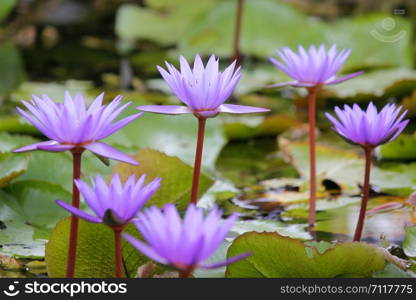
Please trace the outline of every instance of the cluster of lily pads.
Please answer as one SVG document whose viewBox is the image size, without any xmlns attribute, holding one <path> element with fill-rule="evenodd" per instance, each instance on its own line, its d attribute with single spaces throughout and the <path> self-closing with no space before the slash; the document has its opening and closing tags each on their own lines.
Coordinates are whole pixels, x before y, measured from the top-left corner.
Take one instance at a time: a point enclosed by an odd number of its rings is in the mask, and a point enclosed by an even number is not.
<svg viewBox="0 0 416 300">
<path fill-rule="evenodd" d="M 66 277 L 75 277 L 79 218 L 94 223 L 103 223 L 114 231 L 115 257 L 115 277 L 123 277 L 122 236 L 139 251 L 154 261 L 177 269 L 181 277 L 188 277 L 198 268 L 218 268 L 246 258 L 250 255 L 250 251 L 237 254 L 224 261 L 212 264 L 207 263 L 207 259 L 217 250 L 238 218 L 238 214 L 232 214 L 228 219 L 223 220 L 221 211 L 215 207 L 207 213 L 197 206 L 206 121 L 221 113 L 242 114 L 268 112 L 265 108 L 224 103 L 232 94 L 241 76 L 241 69 L 235 61 L 223 71 L 219 71 L 219 59 L 213 54 L 205 65 L 198 54 L 191 67 L 184 57 L 180 57 L 180 70 L 166 62 L 166 68 L 157 67 L 161 75 L 174 93 L 184 105 L 148 105 L 136 107 L 140 112 L 117 121 L 117 117 L 130 103 L 122 104 L 120 95 L 108 104 L 103 104 L 104 94 L 99 95 L 88 107 L 82 93 L 74 96 L 66 93 L 64 102 L 55 102 L 46 95 L 22 102 L 28 111 L 17 108 L 23 116 L 50 140 L 13 150 L 19 152 L 38 150 L 54 152 L 70 151 L 73 157 L 73 191 L 71 204 L 57 199 L 58 204 L 72 214 L 70 229 Z M 140 117 L 145 112 L 174 115 L 192 114 L 198 119 L 198 129 L 191 195 L 188 207 L 183 217 L 173 203 L 160 208 L 156 207 L 142 208 L 163 182 L 161 178 L 146 179 L 146 174 L 137 179 L 133 174 L 124 183 L 116 172 L 108 184 L 99 174 L 89 183 L 81 179 L 81 159 L 84 151 L 89 150 L 101 158 L 112 159 L 134 165 L 139 164 L 136 160 L 101 141 Z M 336 84 L 357 76 L 363 72 L 358 72 L 340 77 L 335 76 L 352 51 L 344 49 L 338 51 L 335 45 L 327 49 L 322 45 L 316 47 L 312 45 L 307 49 L 299 47 L 297 53 L 286 47 L 276 51 L 280 59 L 270 58 L 271 62 L 294 81 L 275 84 L 271 87 L 292 86 L 304 88 L 308 91 L 309 114 L 310 170 L 309 229 L 313 232 L 315 221 L 316 199 L 315 118 L 317 92 L 325 85 Z M 369 192 L 371 157 L 374 148 L 395 139 L 406 127 L 408 120 L 404 120 L 406 112 L 401 112 L 401 108 L 389 103 L 379 111 L 371 102 L 365 111 L 356 104 L 335 109 L 336 117 L 326 114 L 336 133 L 351 143 L 361 146 L 366 154 L 366 160 L 361 209 L 353 241 L 360 241 L 363 230 Z M 122 232 L 129 223 L 134 223 L 143 240 Z M 80 210 L 80 195 L 82 195 L 91 212 Z"/>
</svg>

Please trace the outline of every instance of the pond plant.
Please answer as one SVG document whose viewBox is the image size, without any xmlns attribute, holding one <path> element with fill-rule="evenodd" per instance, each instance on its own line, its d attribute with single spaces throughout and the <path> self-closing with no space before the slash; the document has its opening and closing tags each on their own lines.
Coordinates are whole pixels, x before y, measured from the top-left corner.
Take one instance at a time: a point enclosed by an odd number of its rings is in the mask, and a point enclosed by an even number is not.
<svg viewBox="0 0 416 300">
<path fill-rule="evenodd" d="M 79 209 L 60 200 L 57 200 L 57 204 L 73 214 L 89 222 L 96 223 L 102 223 L 108 226 L 113 230 L 115 245 L 115 277 L 120 278 L 123 274 L 122 252 L 121 241 L 121 234 L 126 225 L 135 217 L 146 202 L 160 186 L 161 178 L 156 178 L 146 185 L 144 184 L 146 176 L 142 175 L 136 182 L 135 174 L 131 175 L 123 185 L 120 180 L 119 176 L 116 172 L 108 186 L 102 177 L 97 175 L 95 180 L 91 177 L 92 187 L 82 180 L 76 180 L 75 183 L 86 202 L 95 215 L 89 214 Z"/>
<path fill-rule="evenodd" d="M 178 270 L 181 278 L 188 278 L 196 268 L 209 269 L 219 268 L 236 262 L 249 256 L 251 253 L 243 253 L 221 262 L 211 264 L 205 262 L 217 249 L 225 239 L 229 231 L 237 219 L 237 214 L 234 214 L 224 221 L 220 210 L 213 208 L 204 218 L 204 211 L 191 203 L 188 207 L 182 220 L 179 213 L 174 205 L 168 204 L 161 210 L 154 206 L 139 214 L 138 219 L 134 222 L 139 232 L 141 233 L 148 244 L 146 244 L 128 234 L 124 234 L 124 238 L 128 241 L 136 248 L 151 259 L 162 264 L 168 265 Z"/>
<path fill-rule="evenodd" d="M 332 124 L 334 131 L 350 143 L 358 145 L 364 150 L 365 156 L 365 168 L 363 189 L 360 212 L 353 240 L 360 241 L 362 235 L 370 189 L 370 178 L 372 154 L 375 147 L 392 141 L 403 131 L 409 122 L 409 120 L 403 120 L 407 111 L 402 112 L 402 107 L 397 107 L 393 104 L 388 104 L 379 112 L 371 101 L 366 110 L 362 110 L 356 103 L 351 107 L 345 104 L 343 109 L 336 107 L 335 112 L 337 119 L 328 113 L 325 114 Z"/>
<path fill-rule="evenodd" d="M 138 113 L 115 122 L 113 122 L 130 103 L 120 106 L 122 98 L 120 95 L 107 105 L 103 105 L 104 94 L 100 94 L 87 109 L 83 94 L 78 94 L 73 98 L 67 91 L 63 103 L 52 101 L 46 94 L 39 97 L 33 96 L 30 102 L 22 101 L 29 113 L 17 107 L 20 114 L 47 137 L 49 141 L 33 144 L 14 150 L 14 152 L 22 152 L 40 150 L 54 152 L 70 151 L 73 157 L 73 179 L 72 206 L 78 209 L 80 203 L 79 190 L 75 181 L 81 177 L 81 156 L 84 151 L 88 150 L 100 156 L 136 165 L 139 163 L 127 155 L 100 141 L 136 119 L 143 114 Z M 74 275 L 76 259 L 78 228 L 78 217 L 73 214 L 71 220 L 67 267 L 67 277 L 71 279 Z"/>
<path fill-rule="evenodd" d="M 227 104 L 223 104 L 233 92 L 241 76 L 240 67 L 236 67 L 236 60 L 222 72 L 219 71 L 219 60 L 215 55 L 211 55 L 205 67 L 200 56 L 196 54 L 192 70 L 189 64 L 183 56 L 180 57 L 180 71 L 166 61 L 167 71 L 159 66 L 157 67 L 160 73 L 175 95 L 187 106 L 167 105 L 152 105 L 138 106 L 137 109 L 148 112 L 176 115 L 181 114 L 193 114 L 198 120 L 198 134 L 195 158 L 191 197 L 190 202 L 196 204 L 198 200 L 198 191 L 203 149 L 206 119 L 215 117 L 220 113 L 242 114 L 253 113 L 260 113 L 270 111 L 267 109 L 243 105 Z"/>
<path fill-rule="evenodd" d="M 362 74 L 361 71 L 339 77 L 335 76 L 351 53 L 350 49 L 343 49 L 339 52 L 335 44 L 326 50 L 324 44 L 317 47 L 311 45 L 308 50 L 299 45 L 297 53 L 287 47 L 275 50 L 281 61 L 279 61 L 272 57 L 270 60 L 273 64 L 287 75 L 294 80 L 275 84 L 269 87 L 279 87 L 290 86 L 306 88 L 308 93 L 307 97 L 309 110 L 309 147 L 310 169 L 310 184 L 309 217 L 308 221 L 310 228 L 314 227 L 316 220 L 316 162 L 315 137 L 316 107 L 317 95 L 323 86 L 337 84 Z"/>
</svg>

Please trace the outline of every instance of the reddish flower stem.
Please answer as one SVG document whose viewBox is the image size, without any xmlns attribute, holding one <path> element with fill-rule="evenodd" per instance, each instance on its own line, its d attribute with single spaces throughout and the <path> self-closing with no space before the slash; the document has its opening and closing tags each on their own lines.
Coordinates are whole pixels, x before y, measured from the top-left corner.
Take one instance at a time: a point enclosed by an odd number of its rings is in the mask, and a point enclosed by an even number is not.
<svg viewBox="0 0 416 300">
<path fill-rule="evenodd" d="M 203 148 L 204 139 L 205 131 L 206 118 L 200 117 L 198 117 L 198 134 L 196 151 L 195 158 L 193 176 L 191 195 L 191 199 L 190 202 L 194 204 L 196 204 L 198 199 L 198 192 L 199 182 L 201 167 Z"/>
<path fill-rule="evenodd" d="M 237 65 L 240 65 L 241 59 L 241 55 L 239 47 L 240 47 L 241 28 L 242 22 L 243 9 L 244 5 L 244 0 L 237 0 L 236 14 L 235 27 L 233 43 L 233 59 L 237 61 Z"/>
<path fill-rule="evenodd" d="M 121 235 L 123 230 L 123 226 L 116 226 L 112 227 L 114 233 L 115 249 L 115 277 L 118 278 L 122 278 L 123 276 L 123 269 L 122 248 L 122 244 Z"/>
<path fill-rule="evenodd" d="M 77 248 L 78 230 L 79 218 L 72 213 L 71 218 L 68 253 L 67 264 L 67 269 L 66 278 L 73 278 L 75 272 L 76 254 Z M 85 150 L 81 148 L 75 148 L 71 151 L 73 156 L 73 185 L 72 202 L 72 206 L 79 208 L 80 198 L 80 194 L 78 189 L 75 183 L 75 179 L 79 179 L 81 174 L 81 160 L 82 152 Z"/>
<path fill-rule="evenodd" d="M 308 222 L 310 231 L 314 228 L 316 219 L 316 165 L 315 134 L 316 102 L 316 98 L 319 88 L 320 87 L 316 86 L 308 89 L 308 96 L 309 118 L 309 133 L 310 167 L 310 201 Z"/>
<path fill-rule="evenodd" d="M 189 278 L 192 272 L 192 270 L 180 270 L 179 273 L 179 278 Z"/>
<path fill-rule="evenodd" d="M 370 186 L 370 182 L 371 160 L 373 148 L 374 147 L 367 147 L 369 146 L 365 147 L 364 146 L 365 156 L 365 168 L 364 181 L 363 192 L 360 211 L 358 220 L 354 236 L 353 241 L 360 241 L 362 235 L 364 224 L 369 196 Z"/>
</svg>

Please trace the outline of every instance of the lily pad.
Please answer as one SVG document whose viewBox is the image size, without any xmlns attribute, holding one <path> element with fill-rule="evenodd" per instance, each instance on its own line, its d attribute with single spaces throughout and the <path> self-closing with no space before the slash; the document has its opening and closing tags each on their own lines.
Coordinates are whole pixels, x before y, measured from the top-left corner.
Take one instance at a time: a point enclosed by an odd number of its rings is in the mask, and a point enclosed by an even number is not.
<svg viewBox="0 0 416 300">
<path fill-rule="evenodd" d="M 414 226 L 410 227 L 409 226 L 406 230 L 406 234 L 405 239 L 403 243 L 403 249 L 405 253 L 408 257 L 416 257 L 416 227 Z"/>
<path fill-rule="evenodd" d="M 352 48 L 353 52 L 346 64 L 344 69 L 354 69 L 378 67 L 410 67 L 412 62 L 410 37 L 411 27 L 409 20 L 398 17 L 393 17 L 389 14 L 375 14 L 349 18 L 342 18 L 332 22 L 325 22 L 309 17 L 289 3 L 276 0 L 257 0 L 255 1 L 246 1 L 243 15 L 241 35 L 241 50 L 243 54 L 264 58 L 273 55 L 273 49 L 285 46 L 296 47 L 300 44 L 305 45 L 325 43 L 329 45 L 335 43 L 340 47 Z M 233 38 L 236 1 L 222 1 L 198 20 L 189 31 L 180 38 L 177 52 L 190 56 L 194 53 L 209 55 L 215 48 L 217 54 L 224 56 L 230 56 Z M 383 32 L 381 27 L 386 18 L 394 22 L 394 29 L 389 32 Z M 398 36 L 394 43 L 386 42 L 386 39 Z M 276 34 L 276 28 L 280 29 L 280 34 Z M 309 30 L 299 30 L 299 28 L 306 28 Z M 378 36 L 374 36 L 374 32 L 378 33 Z M 369 57 L 368 53 L 373 53 Z"/>
<path fill-rule="evenodd" d="M 393 264 L 389 263 L 390 264 L 387 264 L 384 270 L 380 271 L 374 273 L 372 277 L 375 278 L 415 278 L 416 274 L 411 271 L 406 271 L 400 268 Z"/>
<path fill-rule="evenodd" d="M 371 72 L 367 72 L 357 77 L 338 85 L 326 86 L 325 89 L 330 94 L 327 96 L 346 100 L 350 100 L 355 102 L 359 101 L 363 102 L 381 98 L 398 97 L 409 94 L 416 87 L 416 71 L 404 68 L 397 69 L 390 69 L 378 70 Z"/>
<path fill-rule="evenodd" d="M 156 1 L 146 1 L 147 7 L 143 7 L 138 5 L 127 4 L 120 6 L 116 14 L 115 31 L 119 38 L 126 43 L 138 40 L 152 40 L 164 45 L 175 43 L 192 25 L 201 13 L 205 12 L 213 6 L 218 1 L 206 0 L 198 1 L 198 5 L 192 0 L 183 0 L 179 2 L 168 0 L 160 0 Z M 152 26 L 147 26 L 152 23 Z"/>
<path fill-rule="evenodd" d="M 415 151 L 416 147 L 416 135 L 411 135 L 401 134 L 398 138 L 391 142 L 387 144 L 385 144 L 380 147 L 378 152 L 381 159 L 394 160 L 412 160 L 416 159 L 416 155 Z"/>
<path fill-rule="evenodd" d="M 73 94 L 78 92 L 82 93 L 87 96 L 87 99 L 92 100 L 94 99 L 91 95 L 89 98 L 87 92 L 92 90 L 92 83 L 89 81 L 72 80 L 68 80 L 62 83 L 48 82 L 50 83 L 38 82 L 32 82 L 30 81 L 22 83 L 11 95 L 12 100 L 18 102 L 22 100 L 29 100 L 32 95 L 41 95 L 45 94 L 55 101 L 63 101 L 65 90 Z"/>
<path fill-rule="evenodd" d="M 189 202 L 192 181 L 193 169 L 178 158 L 169 156 L 156 150 L 148 149 L 142 149 L 135 157 L 140 164 L 139 166 L 120 164 L 115 167 L 115 171 L 119 174 L 122 179 L 126 179 L 132 174 L 136 174 L 138 178 L 143 174 L 147 174 L 147 181 L 151 180 L 157 177 L 162 177 L 161 187 L 157 190 L 148 203 L 150 205 L 154 205 L 161 206 L 167 203 L 175 203 L 181 208 L 185 208 Z M 213 183 L 211 179 L 202 174 L 200 179 L 199 194 L 201 197 Z"/>
<path fill-rule="evenodd" d="M 12 135 L 2 132 L 0 136 L 0 187 L 7 186 L 12 180 L 21 175 L 27 170 L 29 161 L 29 154 L 17 154 L 11 153 L 12 150 L 18 147 L 34 141 L 32 138 L 25 136 Z"/>
<path fill-rule="evenodd" d="M 4 255 L 21 257 L 40 258 L 44 256 L 44 244 L 51 230 L 57 221 L 68 214 L 53 201 L 59 199 L 66 201 L 70 200 L 70 194 L 60 187 L 46 182 L 36 181 L 22 181 L 13 184 L 0 192 L 0 222 L 1 226 L 0 245 L 0 254 Z"/>
<path fill-rule="evenodd" d="M 336 244 L 329 249 L 326 247 L 325 251 L 319 251 L 313 246 L 311 251 L 305 251 L 305 244 L 300 241 L 286 237 L 281 236 L 275 233 L 259 233 L 251 232 L 239 236 L 233 243 L 228 250 L 227 257 L 231 257 L 235 255 L 249 251 L 252 251 L 252 256 L 233 264 L 229 265 L 226 272 L 226 277 L 250 278 L 269 278 L 284 277 L 305 278 L 316 277 L 320 278 L 343 277 L 370 277 L 374 272 L 383 270 L 391 256 L 385 249 L 364 243 L 346 243 Z"/>
<path fill-rule="evenodd" d="M 61 186 L 70 193 L 72 193 L 72 155 L 68 152 L 51 153 L 42 151 L 33 151 L 26 171 L 23 175 L 17 178 L 16 181 L 27 180 L 40 180 Z M 82 156 L 81 170 L 82 172 L 82 178 L 99 174 L 103 176 L 111 174 L 112 168 L 106 166 L 89 151 L 85 151 Z M 112 165 L 117 163 L 111 162 Z M 46 173 L 45 170 L 49 170 Z"/>
<path fill-rule="evenodd" d="M 114 276 L 114 237 L 111 229 L 102 224 L 95 224 L 80 220 L 79 224 L 78 237 L 77 262 L 75 272 L 75 277 L 80 277 L 109 278 Z M 48 273 L 49 277 L 65 277 L 66 271 L 66 265 L 68 246 L 68 240 L 70 224 L 70 218 L 65 218 L 58 223 L 53 231 L 46 247 L 45 257 L 47 265 Z"/>
</svg>

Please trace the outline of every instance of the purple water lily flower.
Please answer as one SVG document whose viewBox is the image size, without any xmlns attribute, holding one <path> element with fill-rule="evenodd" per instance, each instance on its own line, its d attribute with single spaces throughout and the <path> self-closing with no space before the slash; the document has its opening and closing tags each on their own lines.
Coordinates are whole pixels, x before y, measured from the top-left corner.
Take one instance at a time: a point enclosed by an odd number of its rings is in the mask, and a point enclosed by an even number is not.
<svg viewBox="0 0 416 300">
<path fill-rule="evenodd" d="M 360 145 L 364 147 L 374 147 L 394 140 L 404 129 L 409 122 L 409 120 L 403 120 L 407 112 L 407 110 L 400 115 L 401 107 L 397 107 L 393 104 L 388 104 L 379 112 L 371 101 L 366 110 L 362 110 L 356 103 L 351 107 L 347 105 L 344 105 L 344 110 L 338 107 L 335 107 L 335 112 L 338 119 L 337 119 L 330 114 L 326 113 L 327 118 L 331 121 L 334 130 L 342 137 L 352 143 Z"/>
<path fill-rule="evenodd" d="M 276 50 L 277 55 L 281 58 L 281 62 L 272 57 L 270 60 L 273 64 L 290 77 L 294 79 L 293 81 L 285 82 L 272 85 L 272 87 L 292 86 L 303 87 L 312 87 L 320 85 L 330 85 L 339 83 L 355 77 L 363 73 L 364 72 L 357 72 L 340 77 L 337 77 L 336 74 L 349 56 L 352 50 L 343 49 L 339 52 L 335 44 L 327 51 L 324 45 L 320 45 L 318 49 L 312 44 L 307 52 L 302 46 L 298 46 L 298 53 L 296 53 L 289 48 L 285 47 Z"/>
<path fill-rule="evenodd" d="M 134 174 L 129 177 L 127 181 L 123 185 L 120 180 L 119 175 L 116 173 L 113 177 L 110 184 L 108 186 L 101 176 L 97 175 L 95 180 L 91 177 L 92 187 L 82 180 L 76 180 L 75 182 L 81 194 L 92 211 L 94 215 L 85 212 L 63 201 L 57 200 L 57 204 L 73 214 L 89 222 L 98 223 L 104 223 L 110 226 L 124 225 L 128 223 L 135 217 L 146 202 L 160 186 L 161 178 L 156 178 L 146 185 L 144 184 L 146 176 L 142 175 L 137 181 Z"/>
<path fill-rule="evenodd" d="M 23 105 L 27 108 L 30 114 L 17 107 L 18 112 L 24 117 L 41 132 L 51 140 L 33 144 L 14 150 L 14 152 L 23 152 L 36 150 L 40 150 L 56 152 L 78 149 L 87 149 L 98 155 L 136 165 L 138 164 L 134 159 L 104 143 L 99 141 L 109 136 L 118 130 L 142 115 L 141 113 L 130 116 L 115 122 L 114 121 L 120 114 L 130 103 L 126 103 L 120 107 L 122 96 L 117 96 L 112 102 L 107 105 L 102 105 L 104 94 L 99 95 L 87 109 L 83 95 L 77 94 L 74 98 L 66 91 L 64 103 L 57 103 L 53 101 L 46 95 L 42 95 L 42 97 L 33 96 L 30 102 L 22 101 Z"/>
<path fill-rule="evenodd" d="M 307 51 L 301 46 L 298 47 L 298 54 L 287 47 L 275 50 L 281 61 L 271 58 L 270 61 L 283 72 L 293 79 L 292 81 L 274 84 L 269 87 L 279 87 L 288 86 L 303 87 L 307 89 L 308 93 L 307 99 L 308 103 L 309 127 L 310 173 L 310 185 L 309 214 L 308 221 L 310 230 L 315 226 L 316 212 L 316 193 L 317 189 L 316 178 L 316 159 L 315 140 L 316 102 L 318 93 L 322 86 L 327 85 L 336 84 L 360 75 L 363 72 L 358 72 L 340 77 L 335 76 L 352 51 L 348 49 L 337 50 L 336 45 L 334 45 L 327 51 L 324 45 L 320 45 L 318 49 L 312 44 Z"/>
<path fill-rule="evenodd" d="M 256 107 L 230 104 L 224 104 L 234 90 L 241 76 L 240 67 L 236 68 L 236 63 L 235 61 L 222 72 L 219 71 L 219 60 L 212 54 L 205 67 L 199 55 L 196 55 L 193 67 L 192 69 L 184 57 L 180 56 L 180 71 L 166 61 L 167 71 L 158 65 L 157 67 L 162 76 L 171 89 L 175 94 L 186 106 L 168 105 L 152 105 L 138 106 L 137 109 L 148 112 L 164 114 L 194 114 L 200 117 L 205 118 L 214 117 L 220 112 L 238 114 L 266 112 L 270 110 Z"/>
<path fill-rule="evenodd" d="M 202 209 L 198 208 L 194 205 L 190 204 L 182 220 L 177 210 L 173 204 L 167 204 L 162 211 L 156 207 L 152 207 L 139 214 L 138 218 L 134 222 L 137 228 L 146 240 L 147 244 L 127 234 L 123 235 L 125 239 L 146 256 L 153 260 L 162 264 L 169 265 L 177 269 L 187 276 L 196 268 L 204 268 L 208 269 L 221 267 L 245 258 L 251 254 L 247 253 L 236 256 L 225 261 L 213 264 L 206 264 L 205 262 L 215 251 L 219 247 L 226 237 L 228 232 L 235 222 L 238 216 L 234 214 L 224 221 L 221 217 L 221 211 L 215 208 L 205 217 Z"/>
<path fill-rule="evenodd" d="M 190 202 L 195 204 L 197 200 L 203 148 L 205 133 L 205 127 L 206 119 L 217 116 L 221 112 L 238 114 L 266 112 L 270 110 L 256 107 L 230 104 L 224 104 L 235 88 L 241 76 L 240 67 L 236 68 L 236 63 L 235 61 L 222 72 L 219 71 L 219 61 L 213 54 L 204 68 L 200 55 L 196 55 L 193 67 L 192 69 L 184 57 L 180 56 L 180 71 L 166 61 L 167 71 L 159 66 L 157 68 L 171 89 L 176 95 L 186 106 L 170 105 L 152 105 L 138 106 L 137 109 L 148 112 L 176 115 L 181 114 L 194 114 L 198 119 L 198 134 L 191 194 L 191 198 Z"/>
<path fill-rule="evenodd" d="M 376 146 L 392 141 L 401 133 L 409 122 L 409 120 L 403 120 L 407 112 L 407 110 L 400 115 L 402 107 L 397 107 L 393 104 L 387 104 L 379 113 L 371 101 L 366 110 L 362 110 L 356 103 L 352 107 L 345 105 L 343 110 L 336 106 L 335 111 L 338 119 L 326 113 L 327 118 L 331 121 L 334 130 L 343 138 L 352 143 L 359 145 L 363 148 L 365 155 L 365 167 L 363 189 L 360 211 L 353 239 L 355 241 L 360 241 L 363 231 L 370 189 L 370 177 L 373 151 Z"/>
</svg>

